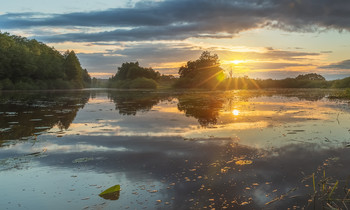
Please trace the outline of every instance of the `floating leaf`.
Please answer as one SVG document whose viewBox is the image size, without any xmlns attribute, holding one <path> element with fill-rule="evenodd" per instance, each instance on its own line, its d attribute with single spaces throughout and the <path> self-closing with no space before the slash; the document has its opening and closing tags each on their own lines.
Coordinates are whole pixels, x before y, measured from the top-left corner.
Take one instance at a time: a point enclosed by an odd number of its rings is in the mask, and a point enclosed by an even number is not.
<svg viewBox="0 0 350 210">
<path fill-rule="evenodd" d="M 116 185 L 114 186 L 113 186 L 100 193 L 99 196 L 105 199 L 110 200 L 118 200 L 120 195 L 120 185 Z"/>
<path fill-rule="evenodd" d="M 250 160 L 239 160 L 234 163 L 237 165 L 248 165 L 254 163 Z"/>
<path fill-rule="evenodd" d="M 114 186 L 113 186 L 100 193 L 99 195 L 102 195 L 111 193 L 115 192 L 120 191 L 120 185 L 116 185 Z"/>
</svg>

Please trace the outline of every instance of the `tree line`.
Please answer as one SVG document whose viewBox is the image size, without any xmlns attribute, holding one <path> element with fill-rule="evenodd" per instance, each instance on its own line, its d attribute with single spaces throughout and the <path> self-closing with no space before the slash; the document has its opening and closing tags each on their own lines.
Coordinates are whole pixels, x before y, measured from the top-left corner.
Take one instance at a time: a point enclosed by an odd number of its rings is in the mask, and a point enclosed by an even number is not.
<svg viewBox="0 0 350 210">
<path fill-rule="evenodd" d="M 26 90 L 33 89 L 64 89 L 89 87 L 91 82 L 91 78 L 87 70 L 82 68 L 80 63 L 74 51 L 67 50 L 66 52 L 62 54 L 53 48 L 35 40 L 0 32 L 0 89 L 8 90 L 17 89 L 22 89 Z"/>
<path fill-rule="evenodd" d="M 82 68 L 80 63 L 74 51 L 67 51 L 62 54 L 53 48 L 35 40 L 0 32 L 0 90 L 5 90 L 22 89 L 26 90 L 35 89 L 64 89 L 94 87 L 103 87 L 129 89 L 155 89 L 159 87 L 171 88 L 219 89 L 225 90 L 234 89 L 284 88 L 350 88 L 350 77 L 339 80 L 330 81 L 326 81 L 324 77 L 315 73 L 300 75 L 294 78 L 288 78 L 280 80 L 268 79 L 253 79 L 246 77 L 233 77 L 232 73 L 226 74 L 220 65 L 220 61 L 218 56 L 207 51 L 204 51 L 197 60 L 188 62 L 179 68 L 178 73 L 179 77 L 177 78 L 171 75 L 163 75 L 151 68 L 142 67 L 138 62 L 127 62 L 118 67 L 116 74 L 106 81 L 90 77 L 87 70 Z"/>
<path fill-rule="evenodd" d="M 118 69 L 115 75 L 109 79 L 108 87 L 111 88 L 134 89 L 156 89 L 162 83 L 168 83 L 175 79 L 175 77 L 170 75 L 162 75 L 157 71 L 156 71 L 151 68 L 140 67 L 139 62 L 126 62 L 121 65 Z"/>
<path fill-rule="evenodd" d="M 205 50 L 198 59 L 194 61 L 189 61 L 178 69 L 179 78 L 168 75 L 162 75 L 151 68 L 145 68 L 140 66 L 138 62 L 124 63 L 118 68 L 117 72 L 113 77 L 109 79 L 109 87 L 114 88 L 157 88 L 160 82 L 161 86 L 168 84 L 168 88 L 199 89 L 221 90 L 242 89 L 252 89 L 275 88 L 350 88 L 350 77 L 338 80 L 328 81 L 321 75 L 316 73 L 302 74 L 294 78 L 276 79 L 253 79 L 246 76 L 242 77 L 233 77 L 232 73 L 226 74 L 220 66 L 219 58 L 216 54 L 212 54 Z"/>
</svg>

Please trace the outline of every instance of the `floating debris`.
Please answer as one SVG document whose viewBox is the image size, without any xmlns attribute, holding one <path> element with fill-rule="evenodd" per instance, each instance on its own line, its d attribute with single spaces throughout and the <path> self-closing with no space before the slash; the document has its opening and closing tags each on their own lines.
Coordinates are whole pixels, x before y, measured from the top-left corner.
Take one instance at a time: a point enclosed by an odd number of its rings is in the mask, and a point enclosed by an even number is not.
<svg viewBox="0 0 350 210">
<path fill-rule="evenodd" d="M 111 187 L 100 193 L 99 196 L 107 200 L 118 200 L 120 196 L 120 189 L 121 191 L 120 185 L 115 185 Z"/>
<path fill-rule="evenodd" d="M 253 163 L 253 161 L 249 160 L 239 160 L 234 163 L 237 165 L 249 165 Z"/>
<path fill-rule="evenodd" d="M 33 122 L 42 121 L 42 119 L 30 119 L 29 121 Z"/>
<path fill-rule="evenodd" d="M 0 132 L 5 132 L 11 130 L 11 128 L 0 128 Z"/>
<path fill-rule="evenodd" d="M 155 193 L 159 191 L 157 190 L 148 190 L 148 192 L 153 193 Z"/>
<path fill-rule="evenodd" d="M 34 129 L 38 130 L 49 129 L 52 127 L 48 127 L 42 126 L 44 127 L 34 127 Z"/>
<path fill-rule="evenodd" d="M 84 158 L 79 158 L 72 161 L 72 163 L 80 163 L 87 162 L 90 161 L 95 159 L 91 157 L 91 158 L 86 157 Z"/>
</svg>

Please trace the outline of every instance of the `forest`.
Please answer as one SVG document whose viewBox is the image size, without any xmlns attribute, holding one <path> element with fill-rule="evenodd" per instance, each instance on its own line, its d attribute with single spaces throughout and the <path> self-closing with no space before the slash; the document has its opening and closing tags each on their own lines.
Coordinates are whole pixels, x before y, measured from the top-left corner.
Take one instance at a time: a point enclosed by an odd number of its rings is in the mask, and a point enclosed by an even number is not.
<svg viewBox="0 0 350 210">
<path fill-rule="evenodd" d="M 301 74 L 294 78 L 287 78 L 279 80 L 273 79 L 253 79 L 246 76 L 242 77 L 235 77 L 231 72 L 227 73 L 220 65 L 220 61 L 217 54 L 212 54 L 208 51 L 204 51 L 197 60 L 188 62 L 179 68 L 178 73 L 178 77 L 171 75 L 164 75 L 148 66 L 148 68 L 140 66 L 139 62 L 127 62 L 118 67 L 116 74 L 106 81 L 91 78 L 87 70 L 82 68 L 79 59 L 73 50 L 61 53 L 55 49 L 35 40 L 13 35 L 6 33 L 0 33 L 0 90 L 24 90 L 47 89 L 76 89 L 92 87 L 103 87 L 123 89 L 194 89 L 222 90 L 243 89 L 286 88 L 350 88 L 350 77 L 338 80 L 328 81 L 321 75 L 315 73 Z"/>
<path fill-rule="evenodd" d="M 51 47 L 34 39 L 30 39 L 5 33 L 0 33 L 0 90 L 23 90 L 46 89 L 78 89 L 88 87 L 90 88 L 91 78 L 87 70 L 82 68 L 80 63 L 74 51 L 70 51 L 68 50 L 63 54 Z"/>
</svg>

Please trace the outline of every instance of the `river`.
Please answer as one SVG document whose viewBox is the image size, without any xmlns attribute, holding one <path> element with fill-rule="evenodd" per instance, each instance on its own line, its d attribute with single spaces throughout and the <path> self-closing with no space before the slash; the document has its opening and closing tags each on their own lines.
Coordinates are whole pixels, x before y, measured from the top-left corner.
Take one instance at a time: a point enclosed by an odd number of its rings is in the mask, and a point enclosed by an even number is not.
<svg viewBox="0 0 350 210">
<path fill-rule="evenodd" d="M 328 205 L 341 208 L 349 204 L 349 195 L 350 129 L 350 111 L 349 100 L 331 100 L 327 98 L 334 90 L 304 89 L 216 91 L 128 91 L 101 89 L 89 89 L 78 91 L 0 92 L 0 204 L 2 209 L 207 209 L 278 209 L 297 208 L 316 209 Z M 120 185 L 121 190 L 110 197 L 98 196 L 103 190 L 115 185 Z"/>
</svg>

